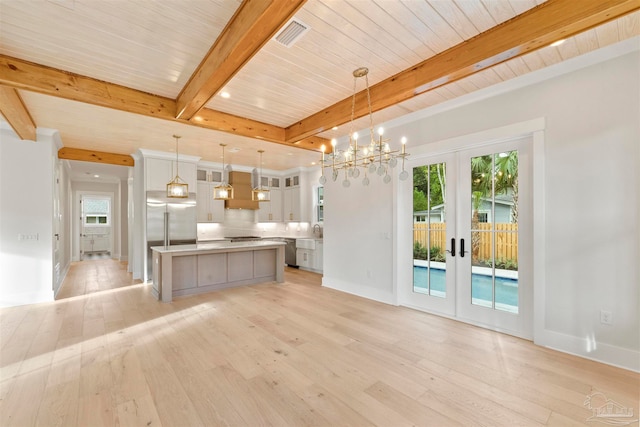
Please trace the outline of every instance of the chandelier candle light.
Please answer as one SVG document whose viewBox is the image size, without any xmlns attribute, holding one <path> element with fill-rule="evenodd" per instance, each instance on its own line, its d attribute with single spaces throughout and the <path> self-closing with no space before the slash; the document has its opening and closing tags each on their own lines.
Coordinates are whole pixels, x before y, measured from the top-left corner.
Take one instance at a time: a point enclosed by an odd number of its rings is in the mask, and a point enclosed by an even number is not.
<svg viewBox="0 0 640 427">
<path fill-rule="evenodd" d="M 222 181 L 219 186 L 214 187 L 213 192 L 213 198 L 216 200 L 229 200 L 233 199 L 233 187 L 226 182 L 225 174 L 224 153 L 224 147 L 227 145 L 222 143 L 220 145 L 222 148 Z"/>
<path fill-rule="evenodd" d="M 342 183 L 345 188 L 350 186 L 350 178 L 357 178 L 360 174 L 360 168 L 364 171 L 363 185 L 368 186 L 370 182 L 368 174 L 376 174 L 383 177 L 383 183 L 388 183 L 392 180 L 388 170 L 394 168 L 398 162 L 399 157 L 402 161 L 402 170 L 399 175 L 399 179 L 403 181 L 407 179 L 409 174 L 405 169 L 405 159 L 410 155 L 406 151 L 406 137 L 401 137 L 401 150 L 391 150 L 387 139 L 383 139 L 384 131 L 382 127 L 378 128 L 378 138 L 375 137 L 373 123 L 372 111 L 368 79 L 368 70 L 365 66 L 353 71 L 354 84 L 349 139 L 349 145 L 344 151 L 336 148 L 337 143 L 336 139 L 331 139 L 332 154 L 325 155 L 326 146 L 321 146 L 322 156 L 320 164 L 322 174 L 319 181 L 323 185 L 327 182 L 324 173 L 324 168 L 331 168 L 333 181 L 337 180 L 340 170 L 344 170 L 344 179 Z M 355 113 L 356 87 L 357 79 L 365 76 L 369 120 L 370 124 L 370 143 L 359 148 L 357 132 L 353 132 L 353 125 Z"/>
<path fill-rule="evenodd" d="M 172 136 L 176 139 L 176 174 L 174 178 L 166 185 L 167 195 L 168 198 L 188 198 L 189 193 L 188 188 L 188 184 L 180 178 L 178 172 L 179 164 L 178 145 L 178 141 L 181 136 L 175 135 Z"/>
<path fill-rule="evenodd" d="M 264 150 L 258 150 L 258 153 L 260 153 L 260 166 L 258 180 L 258 184 L 252 191 L 252 200 L 260 202 L 266 202 L 270 201 L 270 192 L 268 188 L 262 187 L 262 155 L 264 152 Z"/>
</svg>

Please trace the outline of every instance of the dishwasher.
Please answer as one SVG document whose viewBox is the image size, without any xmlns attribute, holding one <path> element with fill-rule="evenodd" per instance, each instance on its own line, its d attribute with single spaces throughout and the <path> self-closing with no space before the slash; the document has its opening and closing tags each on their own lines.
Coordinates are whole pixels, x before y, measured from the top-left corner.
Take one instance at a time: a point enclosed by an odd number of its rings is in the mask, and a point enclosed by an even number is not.
<svg viewBox="0 0 640 427">
<path fill-rule="evenodd" d="M 285 249 L 285 264 L 290 267 L 298 268 L 296 257 L 296 238 L 283 238 L 286 244 Z"/>
</svg>

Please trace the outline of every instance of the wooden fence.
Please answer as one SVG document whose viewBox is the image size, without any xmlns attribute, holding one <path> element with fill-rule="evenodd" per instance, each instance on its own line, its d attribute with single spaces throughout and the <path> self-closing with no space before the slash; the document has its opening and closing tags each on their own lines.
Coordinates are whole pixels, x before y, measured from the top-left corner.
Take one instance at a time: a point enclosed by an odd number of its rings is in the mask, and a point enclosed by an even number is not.
<svg viewBox="0 0 640 427">
<path fill-rule="evenodd" d="M 518 224 L 510 223 L 479 223 L 476 231 L 472 231 L 472 234 L 479 236 L 479 245 L 477 259 L 482 260 L 489 260 L 492 258 L 491 247 L 491 242 L 494 235 L 496 240 L 495 255 L 497 260 L 504 259 L 518 261 Z M 445 249 L 450 249 L 450 244 L 446 238 L 446 223 L 414 223 L 414 242 L 419 242 L 425 248 L 428 244 L 432 248 L 437 245 L 444 252 Z M 471 251 L 472 242 L 466 242 L 466 250 Z"/>
</svg>

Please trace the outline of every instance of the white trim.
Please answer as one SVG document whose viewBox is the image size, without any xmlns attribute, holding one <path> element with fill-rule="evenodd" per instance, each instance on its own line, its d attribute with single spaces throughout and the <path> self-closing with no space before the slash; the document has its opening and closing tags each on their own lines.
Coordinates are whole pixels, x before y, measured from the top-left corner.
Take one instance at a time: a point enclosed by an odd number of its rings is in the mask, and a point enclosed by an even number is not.
<svg viewBox="0 0 640 427">
<path fill-rule="evenodd" d="M 596 342 L 588 337 L 584 338 L 545 329 L 538 333 L 539 342 L 534 343 L 543 346 L 565 353 L 574 355 L 598 362 L 618 367 L 637 372 L 640 372 L 640 352 L 600 342 Z"/>
<path fill-rule="evenodd" d="M 545 117 L 541 117 L 496 128 L 488 129 L 478 132 L 464 135 L 418 146 L 412 149 L 411 158 L 412 162 L 436 155 L 446 154 L 470 148 L 476 148 L 487 146 L 506 141 L 511 141 L 520 137 L 524 137 L 537 131 L 544 130 L 546 126 Z"/>
<path fill-rule="evenodd" d="M 322 282 L 322 286 L 328 288 L 365 298 L 392 305 L 396 305 L 394 293 L 390 293 L 385 291 L 382 291 L 366 286 L 357 283 L 347 282 L 331 278 L 323 277 Z"/>
<path fill-rule="evenodd" d="M 144 158 L 155 158 L 176 161 L 176 155 L 175 153 L 144 149 L 140 148 L 138 151 L 140 155 Z M 184 162 L 194 163 L 198 163 L 201 157 L 197 156 L 185 155 L 178 153 L 178 160 Z"/>
<path fill-rule="evenodd" d="M 546 221 L 545 194 L 546 190 L 545 175 L 545 145 L 544 130 L 539 130 L 533 133 L 533 158 L 532 173 L 533 179 L 532 183 L 533 223 L 533 335 L 534 344 L 543 345 L 541 341 L 545 327 L 546 307 L 546 267 L 547 263 L 546 246 Z"/>
<path fill-rule="evenodd" d="M 110 246 L 109 253 L 112 257 L 115 249 L 115 239 L 116 233 L 120 233 L 120 210 L 115 213 L 115 205 L 114 205 L 116 193 L 112 192 L 85 190 L 75 190 L 72 197 L 73 199 L 72 214 L 74 219 L 71 224 L 72 232 L 72 261 L 80 261 L 80 253 L 81 243 L 79 234 L 83 225 L 81 217 L 82 213 L 79 209 L 80 200 L 85 196 L 100 196 L 110 198 L 110 210 L 111 224 L 109 225 L 110 229 Z M 77 212 L 78 215 L 74 215 L 74 208 L 79 210 Z"/>
</svg>

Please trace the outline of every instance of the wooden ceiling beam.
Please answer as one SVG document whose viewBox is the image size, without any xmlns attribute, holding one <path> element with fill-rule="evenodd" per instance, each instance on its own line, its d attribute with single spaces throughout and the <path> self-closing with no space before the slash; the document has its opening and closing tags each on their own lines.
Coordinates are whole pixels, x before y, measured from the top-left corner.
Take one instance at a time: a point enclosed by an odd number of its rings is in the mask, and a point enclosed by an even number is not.
<svg viewBox="0 0 640 427">
<path fill-rule="evenodd" d="M 74 148 L 64 147 L 58 150 L 58 158 L 60 159 L 84 161 L 90 162 L 110 164 L 122 166 L 134 166 L 134 159 L 129 155 L 119 154 Z"/>
<path fill-rule="evenodd" d="M 31 91 L 71 100 L 175 122 L 181 124 L 192 125 L 248 137 L 262 139 L 266 141 L 317 151 L 321 144 L 330 145 L 328 140 L 321 138 L 301 138 L 293 142 L 286 142 L 284 128 L 204 108 L 191 120 L 175 119 L 176 104 L 174 100 L 118 85 L 6 56 L 0 54 L 0 85 L 5 85 L 11 88 Z"/>
<path fill-rule="evenodd" d="M 548 0 L 548 1 L 478 35 L 370 87 L 372 111 L 377 111 L 404 101 L 438 87 L 473 74 L 510 59 L 521 56 L 546 46 L 554 42 L 577 34 L 640 9 L 640 2 L 636 0 L 581 0 L 578 5 L 575 0 Z M 314 114 L 286 128 L 286 141 L 293 141 L 325 131 L 350 121 L 352 110 L 352 97 L 350 96 L 325 109 Z M 355 119 L 368 115 L 368 107 L 366 101 L 366 91 L 362 90 L 356 96 Z"/>
<path fill-rule="evenodd" d="M 36 125 L 17 90 L 13 88 L 4 86 L 0 86 L 0 111 L 17 135 L 23 140 L 27 140 L 36 141 Z"/>
<path fill-rule="evenodd" d="M 234 15 L 182 90 L 177 99 L 177 111 L 176 118 L 188 120 L 195 116 L 213 96 L 221 90 L 236 74 L 276 33 L 295 13 L 307 0 L 244 0 Z"/>
</svg>

